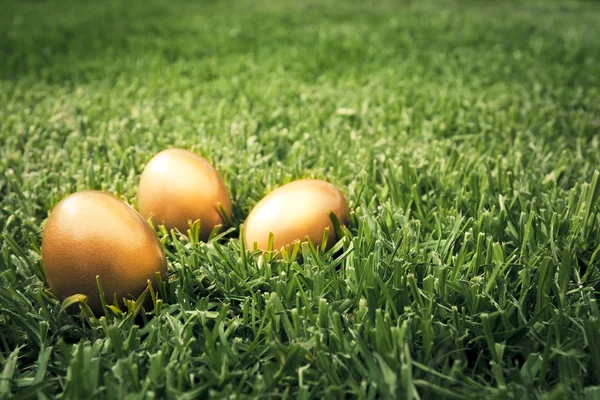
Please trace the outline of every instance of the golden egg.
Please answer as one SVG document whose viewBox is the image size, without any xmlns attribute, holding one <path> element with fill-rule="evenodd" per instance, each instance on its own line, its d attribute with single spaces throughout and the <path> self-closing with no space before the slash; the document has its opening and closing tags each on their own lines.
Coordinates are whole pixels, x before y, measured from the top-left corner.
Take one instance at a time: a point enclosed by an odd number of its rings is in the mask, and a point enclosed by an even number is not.
<svg viewBox="0 0 600 400">
<path fill-rule="evenodd" d="M 308 237 L 315 246 L 321 246 L 325 229 L 329 228 L 328 233 L 327 248 L 331 247 L 337 240 L 330 214 L 332 211 L 336 216 L 342 225 L 349 225 L 349 211 L 348 204 L 342 193 L 333 184 L 320 180 L 306 179 L 292 182 L 275 190 L 262 199 L 251 211 L 244 225 L 244 238 L 247 249 L 252 249 L 255 242 L 259 249 L 268 250 L 269 235 L 273 232 L 273 249 L 278 250 L 297 241 L 303 242 Z"/>
<path fill-rule="evenodd" d="M 192 152 L 181 149 L 167 149 L 154 156 L 146 166 L 141 176 L 137 194 L 139 211 L 144 218 L 151 217 L 154 224 L 163 224 L 168 229 L 176 228 L 181 232 L 186 233 L 190 221 L 200 220 L 201 238 L 206 241 L 215 226 L 224 224 L 224 220 L 220 210 L 221 205 L 227 214 L 231 215 L 232 209 L 228 191 L 216 170 L 203 158 Z"/>
<path fill-rule="evenodd" d="M 123 298 L 136 298 L 146 289 L 148 280 L 155 283 L 157 271 L 164 278 L 168 277 L 165 254 L 155 233 L 141 216 L 131 207 L 116 197 L 99 191 L 83 191 L 70 195 L 58 203 L 48 219 L 44 230 L 42 244 L 42 256 L 47 280 L 51 289 L 58 299 L 63 300 L 67 297 L 76 294 L 88 295 L 88 305 L 98 315 L 102 310 L 96 276 L 100 277 L 105 299 L 111 305 L 115 294 L 119 301 Z"/>
</svg>

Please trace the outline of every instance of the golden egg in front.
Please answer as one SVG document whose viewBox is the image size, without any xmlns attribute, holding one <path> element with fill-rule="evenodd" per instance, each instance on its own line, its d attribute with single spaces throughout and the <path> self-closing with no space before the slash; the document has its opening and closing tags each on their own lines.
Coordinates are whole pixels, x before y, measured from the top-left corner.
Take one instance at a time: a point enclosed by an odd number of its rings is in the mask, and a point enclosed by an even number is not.
<svg viewBox="0 0 600 400">
<path fill-rule="evenodd" d="M 214 227 L 225 223 L 220 208 L 221 206 L 227 214 L 231 215 L 232 207 L 228 191 L 220 176 L 210 163 L 200 156 L 190 151 L 174 148 L 162 151 L 153 157 L 143 171 L 138 188 L 138 207 L 141 214 L 144 218 L 151 217 L 154 224 L 163 224 L 168 229 L 176 228 L 181 232 L 186 232 L 190 222 L 200 220 L 200 236 L 203 240 L 207 240 Z"/>
<path fill-rule="evenodd" d="M 258 249 L 267 250 L 270 233 L 273 233 L 273 249 L 278 250 L 297 241 L 304 242 L 308 236 L 314 245 L 321 245 L 325 229 L 328 228 L 327 249 L 331 247 L 337 240 L 330 215 L 332 211 L 336 216 L 342 225 L 348 225 L 350 220 L 348 203 L 340 190 L 330 183 L 320 180 L 304 179 L 291 182 L 275 190 L 262 199 L 251 211 L 244 225 L 244 238 L 247 249 L 252 249 L 255 242 Z"/>
<path fill-rule="evenodd" d="M 96 277 L 100 277 L 105 299 L 111 305 L 115 294 L 119 301 L 123 298 L 137 298 L 146 289 L 148 280 L 155 283 L 157 271 L 163 278 L 167 278 L 167 266 L 164 251 L 155 233 L 141 216 L 131 207 L 113 195 L 97 191 L 82 191 L 70 195 L 60 201 L 50 215 L 43 232 L 42 247 L 42 256 L 46 277 L 51 289 L 58 299 L 62 300 L 74 294 L 82 294 L 88 297 L 88 304 L 94 313 L 100 314 L 102 309 Z"/>
</svg>

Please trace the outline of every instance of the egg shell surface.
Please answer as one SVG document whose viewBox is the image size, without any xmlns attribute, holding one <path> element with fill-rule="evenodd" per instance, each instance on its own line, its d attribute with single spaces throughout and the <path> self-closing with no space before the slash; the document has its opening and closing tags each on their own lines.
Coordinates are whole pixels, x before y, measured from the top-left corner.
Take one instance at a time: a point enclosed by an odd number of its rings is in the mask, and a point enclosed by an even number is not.
<svg viewBox="0 0 600 400">
<path fill-rule="evenodd" d="M 218 206 L 222 206 L 226 213 L 231 215 L 232 209 L 229 193 L 222 179 L 210 163 L 202 157 L 188 150 L 174 148 L 162 151 L 153 157 L 146 166 L 140 178 L 138 189 L 138 207 L 141 215 L 145 218 L 151 217 L 154 224 L 163 224 L 168 229 L 175 228 L 184 233 L 188 230 L 190 221 L 200 220 L 200 236 L 202 240 L 207 240 L 214 227 L 225 223 Z"/>
<path fill-rule="evenodd" d="M 146 289 L 148 280 L 155 284 L 157 271 L 164 280 L 167 276 L 167 265 L 164 251 L 155 233 L 141 216 L 131 207 L 113 195 L 97 191 L 81 191 L 68 196 L 58 203 L 47 220 L 42 239 L 42 257 L 46 276 L 49 286 L 59 300 L 75 294 L 83 294 L 88 296 L 88 304 L 94 313 L 98 314 L 102 312 L 101 302 L 95 276 L 100 277 L 106 301 L 111 305 L 115 294 L 119 301 L 123 298 L 136 298 Z"/>
<path fill-rule="evenodd" d="M 270 233 L 274 235 L 273 249 L 278 250 L 297 241 L 304 242 L 308 236 L 315 246 L 321 246 L 325 229 L 329 227 L 327 245 L 328 250 L 337 240 L 333 224 L 330 217 L 330 212 L 334 213 L 342 225 L 349 225 L 349 207 L 344 195 L 332 184 L 325 181 L 312 179 L 304 179 L 291 182 L 275 190 L 262 199 L 251 211 L 244 224 L 244 237 L 246 248 L 253 249 L 254 242 L 259 249 L 267 250 Z"/>
</svg>

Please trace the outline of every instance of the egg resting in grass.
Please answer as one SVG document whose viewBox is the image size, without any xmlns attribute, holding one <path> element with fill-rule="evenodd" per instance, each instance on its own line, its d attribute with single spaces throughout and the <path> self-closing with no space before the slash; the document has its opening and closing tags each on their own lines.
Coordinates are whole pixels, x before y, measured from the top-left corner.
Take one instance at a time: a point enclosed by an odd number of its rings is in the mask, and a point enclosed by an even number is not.
<svg viewBox="0 0 600 400">
<path fill-rule="evenodd" d="M 180 232 L 185 233 L 189 226 L 190 221 L 200 220 L 200 236 L 202 240 L 207 240 L 214 227 L 225 223 L 221 213 L 220 206 L 224 209 L 227 214 L 231 216 L 232 208 L 228 191 L 216 170 L 202 157 L 190 151 L 175 148 L 162 151 L 153 157 L 145 168 L 141 176 L 137 194 L 139 212 L 146 218 L 151 217 L 154 224 L 164 224 L 167 229 L 177 228 Z"/>
<path fill-rule="evenodd" d="M 167 266 L 164 251 L 155 233 L 141 216 L 131 207 L 113 195 L 97 191 L 81 191 L 68 196 L 58 203 L 50 215 L 43 232 L 42 255 L 46 277 L 51 289 L 58 299 L 63 300 L 67 297 L 76 294 L 88 295 L 88 304 L 94 313 L 100 314 L 102 309 L 96 277 L 99 276 L 107 303 L 112 305 L 115 293 L 119 302 L 123 298 L 137 298 L 146 289 L 148 280 L 155 284 L 157 271 L 164 280 L 167 276 Z"/>
<path fill-rule="evenodd" d="M 273 249 L 278 250 L 297 241 L 304 242 L 308 236 L 315 246 L 321 246 L 325 229 L 329 227 L 327 243 L 328 250 L 337 240 L 330 214 L 332 211 L 342 225 L 348 225 L 350 221 L 348 204 L 342 193 L 334 185 L 321 180 L 305 179 L 291 182 L 275 190 L 262 199 L 251 211 L 244 224 L 244 237 L 246 248 L 252 249 L 255 242 L 258 248 L 264 250 L 268 249 L 269 236 L 272 231 L 274 236 Z"/>
</svg>

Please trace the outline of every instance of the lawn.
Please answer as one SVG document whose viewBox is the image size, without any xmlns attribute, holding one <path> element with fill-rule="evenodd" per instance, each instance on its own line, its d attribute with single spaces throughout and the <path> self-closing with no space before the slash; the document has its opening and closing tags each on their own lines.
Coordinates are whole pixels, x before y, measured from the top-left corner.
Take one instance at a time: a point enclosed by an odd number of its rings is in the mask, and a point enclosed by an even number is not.
<svg viewBox="0 0 600 400">
<path fill-rule="evenodd" d="M 339 398 L 598 398 L 600 394 L 600 173 L 600 3 L 540 1 L 276 1 L 7 1 L 0 3 L 0 398 L 200 398 L 204 397 Z M 77 190 L 96 189 L 115 194 L 135 207 L 138 177 L 151 156 L 168 147 L 181 147 L 200 153 L 216 166 L 232 194 L 234 224 L 206 244 L 156 227 L 169 261 L 169 282 L 160 287 L 152 309 L 110 313 L 100 319 L 81 311 L 69 312 L 53 296 L 45 281 L 40 249 L 44 221 L 60 199 Z M 292 180 L 307 177 L 323 178 L 339 186 L 350 202 L 353 222 L 338 245 L 326 253 L 304 245 L 297 261 L 262 256 L 257 252 L 244 252 L 238 240 L 241 225 L 253 206 L 270 191 Z"/>
</svg>

